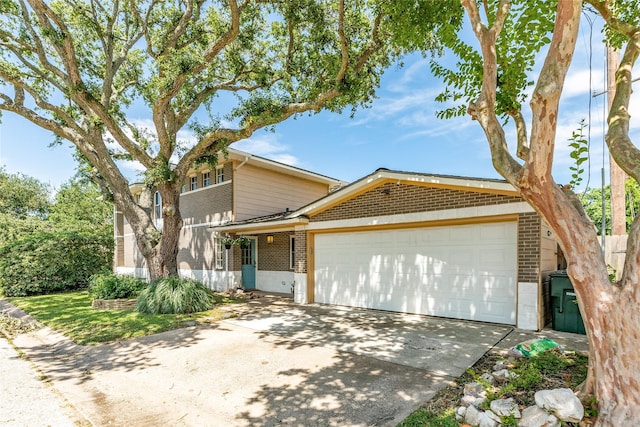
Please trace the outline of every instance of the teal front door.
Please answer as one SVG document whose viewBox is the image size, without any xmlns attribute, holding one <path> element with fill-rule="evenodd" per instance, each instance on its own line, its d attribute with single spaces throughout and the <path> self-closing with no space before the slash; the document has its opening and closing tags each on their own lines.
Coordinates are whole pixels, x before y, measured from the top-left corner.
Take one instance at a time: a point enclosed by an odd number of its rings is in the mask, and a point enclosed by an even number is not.
<svg viewBox="0 0 640 427">
<path fill-rule="evenodd" d="M 255 285 L 256 277 L 256 239 L 250 238 L 250 243 L 246 246 L 241 248 L 242 252 L 242 263 L 241 267 L 242 281 L 244 289 L 256 289 L 256 283 Z"/>
</svg>

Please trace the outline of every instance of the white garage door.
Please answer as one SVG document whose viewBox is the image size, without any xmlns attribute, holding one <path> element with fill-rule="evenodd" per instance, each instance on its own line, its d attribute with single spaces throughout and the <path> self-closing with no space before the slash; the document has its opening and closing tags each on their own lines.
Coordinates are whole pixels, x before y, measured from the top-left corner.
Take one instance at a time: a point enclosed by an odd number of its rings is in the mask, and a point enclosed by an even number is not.
<svg viewBox="0 0 640 427">
<path fill-rule="evenodd" d="M 315 238 L 315 302 L 342 305 L 500 323 L 516 324 L 516 314 L 517 226 L 515 222 L 411 229 L 317 234 Z"/>
</svg>

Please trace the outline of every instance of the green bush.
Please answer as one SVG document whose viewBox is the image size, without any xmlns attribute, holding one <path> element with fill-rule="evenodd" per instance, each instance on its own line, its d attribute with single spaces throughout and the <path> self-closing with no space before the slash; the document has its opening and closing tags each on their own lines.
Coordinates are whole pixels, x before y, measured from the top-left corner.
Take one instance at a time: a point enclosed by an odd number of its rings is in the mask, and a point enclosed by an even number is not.
<svg viewBox="0 0 640 427">
<path fill-rule="evenodd" d="M 88 234 L 72 232 L 38 232 L 16 240 L 0 248 L 0 292 L 7 296 L 24 296 L 51 293 L 85 288 L 91 275 L 110 270 L 112 261 L 113 239 Z"/>
<path fill-rule="evenodd" d="M 191 313 L 209 310 L 214 306 L 214 298 L 212 293 L 204 284 L 195 280 L 172 277 L 157 280 L 151 283 L 138 295 L 137 308 L 139 312 L 151 314 L 176 314 Z"/>
<path fill-rule="evenodd" d="M 109 300 L 114 299 L 125 299 L 136 298 L 142 289 L 146 286 L 146 282 L 141 279 L 128 275 L 116 275 L 112 273 L 95 275 L 90 278 L 89 285 L 89 291 L 93 298 Z"/>
</svg>

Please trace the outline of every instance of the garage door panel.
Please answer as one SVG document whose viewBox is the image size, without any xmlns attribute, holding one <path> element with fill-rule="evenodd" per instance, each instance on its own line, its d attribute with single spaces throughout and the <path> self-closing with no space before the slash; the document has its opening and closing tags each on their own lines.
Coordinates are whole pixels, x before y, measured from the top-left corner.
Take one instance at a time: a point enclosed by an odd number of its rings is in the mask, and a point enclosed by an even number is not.
<svg viewBox="0 0 640 427">
<path fill-rule="evenodd" d="M 342 305 L 515 324 L 516 262 L 516 223 L 495 223 L 464 226 L 361 232 L 318 234 L 315 239 L 315 298 L 317 302 Z"/>
</svg>

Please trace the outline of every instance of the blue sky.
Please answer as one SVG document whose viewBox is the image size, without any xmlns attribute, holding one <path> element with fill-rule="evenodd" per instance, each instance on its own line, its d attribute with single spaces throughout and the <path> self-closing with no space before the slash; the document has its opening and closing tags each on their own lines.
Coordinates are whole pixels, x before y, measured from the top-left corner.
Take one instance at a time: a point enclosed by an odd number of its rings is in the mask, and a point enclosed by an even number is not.
<svg viewBox="0 0 640 427">
<path fill-rule="evenodd" d="M 324 112 L 311 116 L 306 115 L 277 125 L 274 132 L 258 131 L 251 139 L 235 143 L 232 147 L 347 181 L 354 181 L 381 167 L 406 171 L 476 177 L 499 178 L 492 166 L 487 142 L 479 125 L 468 117 L 445 120 L 435 118 L 435 112 L 442 107 L 433 100 L 442 89 L 442 83 L 430 74 L 427 60 L 418 55 L 406 58 L 404 68 L 392 67 L 385 74 L 372 108 L 359 110 L 352 119 L 348 110 L 341 114 Z M 588 119 L 588 105 L 591 98 L 591 175 L 584 177 L 584 184 L 600 186 L 600 171 L 603 161 L 603 103 L 607 102 L 604 96 L 593 98 L 590 94 L 604 90 L 604 52 L 599 31 L 594 27 L 591 76 L 593 92 L 589 92 L 589 25 L 583 21 L 574 61 L 567 80 L 562 100 L 554 166 L 554 177 L 559 184 L 569 182 L 571 164 L 567 140 L 583 118 Z M 4 112 L 0 126 L 0 164 L 10 173 L 21 172 L 58 187 L 76 172 L 69 143 L 49 148 L 54 136 L 16 116 Z M 640 98 L 636 95 L 630 109 L 632 116 L 632 139 L 640 142 Z M 140 112 L 139 117 L 129 116 L 133 120 L 144 123 L 150 119 Z M 132 181 L 136 180 L 134 168 L 124 172 Z M 449 63 L 453 60 L 449 55 L 438 60 Z M 514 141 L 513 131 L 509 130 L 509 140 Z M 640 81 L 636 86 L 636 94 L 640 92 Z"/>
</svg>

